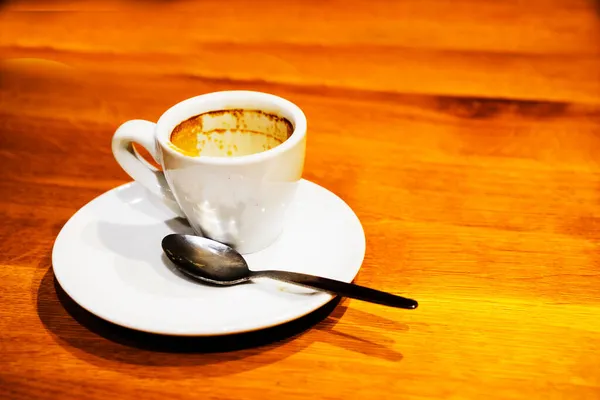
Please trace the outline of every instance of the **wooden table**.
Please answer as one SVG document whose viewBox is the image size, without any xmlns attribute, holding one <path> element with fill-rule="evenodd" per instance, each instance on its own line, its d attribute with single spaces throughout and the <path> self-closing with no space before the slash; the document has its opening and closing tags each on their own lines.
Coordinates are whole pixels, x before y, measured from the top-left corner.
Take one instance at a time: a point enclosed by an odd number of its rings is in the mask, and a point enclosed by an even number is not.
<svg viewBox="0 0 600 400">
<path fill-rule="evenodd" d="M 599 399 L 600 390 L 600 4 L 592 0 L 518 0 L 294 1 L 263 3 L 232 1 L 225 2 L 7 1 L 0 6 L 0 172 L 0 399 L 317 399 Z M 170 105 L 196 94 L 238 87 L 280 94 L 301 106 L 309 119 L 309 143 L 304 177 L 335 191 L 355 209 L 365 227 L 368 251 L 356 283 L 417 297 L 421 307 L 415 311 L 396 310 L 345 299 L 301 320 L 265 332 L 221 339 L 172 339 L 133 332 L 102 321 L 75 305 L 55 283 L 51 266 L 51 246 L 62 225 L 80 207 L 98 195 L 129 180 L 113 159 L 109 146 L 114 129 L 125 120 L 139 118 L 154 120 Z"/>
</svg>

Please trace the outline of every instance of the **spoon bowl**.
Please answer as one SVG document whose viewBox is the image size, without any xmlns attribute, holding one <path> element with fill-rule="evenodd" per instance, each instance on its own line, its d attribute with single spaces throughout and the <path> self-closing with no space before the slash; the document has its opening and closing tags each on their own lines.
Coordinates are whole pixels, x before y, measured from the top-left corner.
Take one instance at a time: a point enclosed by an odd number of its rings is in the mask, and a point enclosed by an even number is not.
<svg viewBox="0 0 600 400">
<path fill-rule="evenodd" d="M 162 247 L 166 255 L 178 268 L 182 272 L 191 277 L 222 286 L 229 286 L 241 283 L 250 279 L 250 271 L 244 258 L 232 248 L 219 242 L 199 236 L 176 234 L 171 234 L 163 238 Z"/>
</svg>

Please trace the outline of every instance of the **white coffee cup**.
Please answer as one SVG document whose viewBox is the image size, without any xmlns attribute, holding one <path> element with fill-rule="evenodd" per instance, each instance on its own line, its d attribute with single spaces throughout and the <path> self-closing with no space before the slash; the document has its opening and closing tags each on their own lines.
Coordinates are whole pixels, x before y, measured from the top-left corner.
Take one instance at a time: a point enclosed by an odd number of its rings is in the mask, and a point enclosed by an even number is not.
<svg viewBox="0 0 600 400">
<path fill-rule="evenodd" d="M 116 131 L 112 140 L 112 151 L 118 163 L 133 179 L 161 198 L 165 204 L 179 215 L 186 218 L 196 233 L 232 246 L 243 254 L 260 251 L 273 243 L 280 235 L 283 230 L 286 211 L 293 199 L 304 165 L 307 123 L 305 116 L 299 107 L 284 99 L 270 94 L 248 91 L 225 91 L 206 94 L 185 100 L 173 106 L 162 115 L 156 124 L 145 120 L 132 120 L 124 123 Z M 252 154 L 232 157 L 190 156 L 177 151 L 170 142 L 170 134 L 178 124 L 192 117 L 206 112 L 232 109 L 248 109 L 259 110 L 285 118 L 292 124 L 293 132 L 287 140 L 272 149 Z M 133 142 L 143 146 L 162 167 L 163 172 L 155 168 L 143 159 L 132 146 Z"/>
</svg>

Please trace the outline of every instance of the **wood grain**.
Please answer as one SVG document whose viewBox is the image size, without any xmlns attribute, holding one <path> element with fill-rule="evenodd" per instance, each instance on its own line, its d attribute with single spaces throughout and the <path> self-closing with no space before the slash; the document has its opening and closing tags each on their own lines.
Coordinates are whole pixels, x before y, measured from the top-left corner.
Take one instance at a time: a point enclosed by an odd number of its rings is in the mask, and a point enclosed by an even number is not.
<svg viewBox="0 0 600 400">
<path fill-rule="evenodd" d="M 479 1 L 465 0 L 235 2 L 7 1 L 0 5 L 0 267 L 0 397 L 10 399 L 104 398 L 321 399 L 597 399 L 600 394 L 600 3 L 590 0 Z M 413 296 L 422 304 L 414 313 L 346 300 L 296 322 L 264 332 L 232 338 L 175 340 L 124 330 L 90 315 L 71 301 L 54 282 L 50 256 L 54 238 L 71 214 L 94 197 L 129 180 L 113 159 L 108 144 L 116 126 L 132 117 L 154 120 L 171 105 L 187 97 L 210 91 L 241 88 L 267 91 L 290 99 L 304 109 L 310 123 L 305 177 L 333 190 L 351 205 L 365 225 L 368 253 L 356 283 Z"/>
</svg>

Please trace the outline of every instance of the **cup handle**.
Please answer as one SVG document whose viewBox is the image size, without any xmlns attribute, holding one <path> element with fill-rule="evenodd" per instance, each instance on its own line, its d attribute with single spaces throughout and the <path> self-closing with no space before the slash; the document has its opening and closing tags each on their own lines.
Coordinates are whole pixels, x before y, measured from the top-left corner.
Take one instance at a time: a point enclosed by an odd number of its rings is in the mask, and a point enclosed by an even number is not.
<svg viewBox="0 0 600 400">
<path fill-rule="evenodd" d="M 148 163 L 133 147 L 134 142 L 143 146 L 150 154 L 156 162 L 160 164 L 160 157 L 156 147 L 155 134 L 155 130 L 156 124 L 145 120 L 131 120 L 122 124 L 115 132 L 112 139 L 112 151 L 116 160 L 123 169 L 136 181 L 141 184 L 152 193 L 160 198 L 166 206 L 176 213 L 180 217 L 185 217 L 168 185 L 163 172 Z"/>
</svg>

